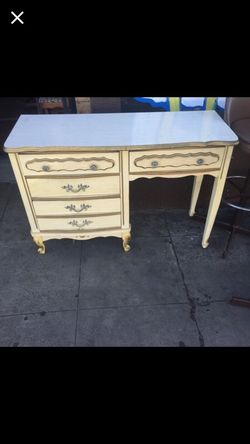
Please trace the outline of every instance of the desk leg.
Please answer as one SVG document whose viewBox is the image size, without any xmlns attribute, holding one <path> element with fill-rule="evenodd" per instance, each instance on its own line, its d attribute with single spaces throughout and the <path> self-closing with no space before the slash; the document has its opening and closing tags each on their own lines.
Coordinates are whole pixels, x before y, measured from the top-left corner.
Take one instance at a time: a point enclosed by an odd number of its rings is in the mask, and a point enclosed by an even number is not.
<svg viewBox="0 0 250 444">
<path fill-rule="evenodd" d="M 202 247 L 207 248 L 209 244 L 208 242 L 217 214 L 220 205 L 223 192 L 230 163 L 233 150 L 233 147 L 228 147 L 227 152 L 225 156 L 225 160 L 220 175 L 214 179 L 214 183 L 208 211 L 202 242 Z"/>
<path fill-rule="evenodd" d="M 204 176 L 202 175 L 200 176 L 196 176 L 194 177 L 193 192 L 192 190 L 191 204 L 189 214 L 191 217 L 194 216 L 197 202 L 199 195 L 200 191 Z"/>
<path fill-rule="evenodd" d="M 45 247 L 42 236 L 33 236 L 33 240 L 38 247 L 39 247 L 37 251 L 38 251 L 39 254 L 45 254 Z"/>
<path fill-rule="evenodd" d="M 123 241 L 123 248 L 125 252 L 129 252 L 131 248 L 129 244 L 131 237 L 130 230 L 131 230 L 129 218 L 130 218 L 129 209 L 129 154 L 127 151 L 123 151 L 120 155 L 120 170 L 122 171 L 121 180 L 122 207 L 122 229 L 123 233 L 122 237 Z"/>
<path fill-rule="evenodd" d="M 129 252 L 131 248 L 129 244 L 129 243 L 131 239 L 131 235 L 130 234 L 126 234 L 124 235 L 123 236 L 123 248 L 125 252 Z"/>
</svg>

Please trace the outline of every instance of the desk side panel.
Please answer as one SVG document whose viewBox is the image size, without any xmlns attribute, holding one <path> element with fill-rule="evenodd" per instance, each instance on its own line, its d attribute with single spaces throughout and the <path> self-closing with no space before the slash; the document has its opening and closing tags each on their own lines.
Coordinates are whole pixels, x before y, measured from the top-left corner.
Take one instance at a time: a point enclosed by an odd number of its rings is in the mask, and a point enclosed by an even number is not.
<svg viewBox="0 0 250 444">
<path fill-rule="evenodd" d="M 21 196 L 25 209 L 30 225 L 31 229 L 33 233 L 39 232 L 39 230 L 36 223 L 35 213 L 32 206 L 32 202 L 29 193 L 25 180 L 21 172 L 21 170 L 18 159 L 18 154 L 10 153 L 9 152 L 9 157 L 14 173 Z"/>
</svg>

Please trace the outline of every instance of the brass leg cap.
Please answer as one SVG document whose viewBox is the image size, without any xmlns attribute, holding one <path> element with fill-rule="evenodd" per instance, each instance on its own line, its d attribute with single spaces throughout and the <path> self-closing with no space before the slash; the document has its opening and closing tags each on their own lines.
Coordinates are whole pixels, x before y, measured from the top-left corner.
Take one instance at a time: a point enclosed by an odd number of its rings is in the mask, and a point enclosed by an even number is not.
<svg viewBox="0 0 250 444">
<path fill-rule="evenodd" d="M 42 248 L 38 248 L 38 250 L 37 250 L 40 255 L 41 253 L 41 255 L 45 254 L 45 247 L 40 247 Z"/>
<path fill-rule="evenodd" d="M 123 247 L 125 252 L 129 252 L 131 249 L 130 245 L 124 245 Z"/>
</svg>

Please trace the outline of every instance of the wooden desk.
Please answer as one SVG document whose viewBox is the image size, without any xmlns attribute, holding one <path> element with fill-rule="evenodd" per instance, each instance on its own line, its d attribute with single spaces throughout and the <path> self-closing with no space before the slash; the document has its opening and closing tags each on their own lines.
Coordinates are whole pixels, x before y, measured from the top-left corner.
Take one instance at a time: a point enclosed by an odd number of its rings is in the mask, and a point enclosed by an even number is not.
<svg viewBox="0 0 250 444">
<path fill-rule="evenodd" d="M 238 138 L 215 111 L 198 111 L 196 112 L 173 112 L 71 115 L 22 115 L 6 141 L 4 150 L 8 153 L 15 175 L 31 228 L 31 234 L 41 254 L 45 253 L 44 241 L 56 238 L 89 239 L 101 236 L 114 236 L 122 238 L 124 250 L 129 252 L 130 246 L 129 182 L 144 177 L 149 179 L 156 177 L 170 178 L 194 176 L 194 183 L 190 211 L 191 217 L 194 213 L 204 174 L 212 175 L 215 179 L 202 242 L 202 246 L 206 249 L 220 203 L 234 145 L 238 143 Z"/>
</svg>

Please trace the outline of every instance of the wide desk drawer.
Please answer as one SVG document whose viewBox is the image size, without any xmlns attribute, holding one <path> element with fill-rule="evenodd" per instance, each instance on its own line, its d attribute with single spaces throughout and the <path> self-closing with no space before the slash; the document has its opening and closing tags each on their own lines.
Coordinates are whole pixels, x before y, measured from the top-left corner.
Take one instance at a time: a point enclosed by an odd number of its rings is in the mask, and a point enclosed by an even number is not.
<svg viewBox="0 0 250 444">
<path fill-rule="evenodd" d="M 120 198 L 103 198 L 99 199 L 95 199 L 63 200 L 53 201 L 55 200 L 47 201 L 33 201 L 33 205 L 35 209 L 36 215 L 37 217 L 42 216 L 62 216 L 66 215 L 71 216 L 77 215 L 94 214 L 102 214 L 109 213 L 120 212 L 121 210 Z"/>
<path fill-rule="evenodd" d="M 221 166 L 225 148 L 223 146 L 218 148 L 187 148 L 164 150 L 138 151 L 130 152 L 130 173 L 139 173 L 159 171 L 174 172 L 174 171 L 185 170 L 216 169 L 220 169 Z"/>
<path fill-rule="evenodd" d="M 119 228 L 121 225 L 121 218 L 120 214 L 115 214 L 113 215 L 100 216 L 92 217 L 88 216 L 84 217 L 66 218 L 39 218 L 37 219 L 40 231 L 75 231 L 84 230 L 92 231 L 102 229 L 115 228 Z"/>
<path fill-rule="evenodd" d="M 31 154 L 23 154 L 19 155 L 19 159 L 24 176 L 53 175 L 75 175 L 84 174 L 88 175 L 95 174 L 114 174 L 119 173 L 119 153 L 68 153 L 66 154 L 47 154 L 41 155 Z"/>
<path fill-rule="evenodd" d="M 61 178 L 57 179 L 43 178 L 27 178 L 27 182 L 32 198 L 56 198 L 76 196 L 91 196 L 118 195 L 120 192 L 120 176 L 106 176 L 104 177 L 71 178 Z"/>
</svg>

